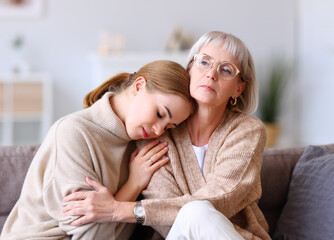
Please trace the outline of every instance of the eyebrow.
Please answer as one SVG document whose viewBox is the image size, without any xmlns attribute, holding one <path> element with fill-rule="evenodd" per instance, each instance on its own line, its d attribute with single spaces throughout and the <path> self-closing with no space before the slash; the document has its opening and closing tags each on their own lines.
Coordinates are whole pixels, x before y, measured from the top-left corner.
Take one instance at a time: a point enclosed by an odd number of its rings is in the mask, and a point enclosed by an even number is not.
<svg viewBox="0 0 334 240">
<path fill-rule="evenodd" d="M 172 115 L 169 109 L 169 108 L 164 105 L 164 106 L 167 111 L 168 115 L 171 120 L 172 116 Z M 174 126 L 177 127 L 177 124 L 173 123 Z"/>
<path fill-rule="evenodd" d="M 168 113 L 169 118 L 171 119 L 172 117 L 172 115 L 169 109 L 169 108 L 164 105 L 164 106 L 166 109 Z"/>
</svg>

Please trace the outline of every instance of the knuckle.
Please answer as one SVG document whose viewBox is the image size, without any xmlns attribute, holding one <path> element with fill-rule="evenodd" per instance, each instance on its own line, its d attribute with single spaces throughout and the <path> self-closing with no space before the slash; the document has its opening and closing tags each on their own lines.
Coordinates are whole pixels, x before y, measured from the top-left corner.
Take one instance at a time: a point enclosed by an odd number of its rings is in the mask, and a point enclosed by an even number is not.
<svg viewBox="0 0 334 240">
<path fill-rule="evenodd" d="M 94 211 L 90 216 L 91 220 L 92 220 L 96 219 L 97 215 Z"/>
<path fill-rule="evenodd" d="M 94 200 L 91 198 L 87 200 L 87 205 L 88 203 L 89 208 L 93 206 Z"/>
<path fill-rule="evenodd" d="M 94 206 L 91 205 L 87 207 L 87 211 L 91 213 L 95 212 L 94 211 Z"/>
</svg>

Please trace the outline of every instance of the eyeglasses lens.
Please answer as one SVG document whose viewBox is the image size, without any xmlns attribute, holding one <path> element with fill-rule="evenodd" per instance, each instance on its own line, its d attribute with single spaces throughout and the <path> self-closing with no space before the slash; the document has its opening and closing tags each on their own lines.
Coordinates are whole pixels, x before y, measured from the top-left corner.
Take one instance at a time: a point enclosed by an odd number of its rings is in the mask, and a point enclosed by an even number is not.
<svg viewBox="0 0 334 240">
<path fill-rule="evenodd" d="M 222 62 L 224 63 L 220 63 L 217 68 L 217 71 L 220 77 L 225 80 L 230 80 L 234 79 L 238 72 L 237 68 L 233 65 L 232 64 L 227 62 Z M 200 69 L 203 71 L 207 71 L 211 69 L 215 62 L 210 56 L 206 55 L 199 54 L 195 56 L 195 63 L 198 67 Z"/>
</svg>

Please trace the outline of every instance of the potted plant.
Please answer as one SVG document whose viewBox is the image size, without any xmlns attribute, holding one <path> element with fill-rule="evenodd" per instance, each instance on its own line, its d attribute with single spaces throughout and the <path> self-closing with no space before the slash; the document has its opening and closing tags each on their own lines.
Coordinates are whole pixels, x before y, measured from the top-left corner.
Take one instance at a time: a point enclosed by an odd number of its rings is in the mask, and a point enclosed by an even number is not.
<svg viewBox="0 0 334 240">
<path fill-rule="evenodd" d="M 263 86 L 260 90 L 260 103 L 259 107 L 260 113 L 260 117 L 266 126 L 267 130 L 267 142 L 266 147 L 271 147 L 275 146 L 280 130 L 278 122 L 278 118 L 280 111 L 280 107 L 283 95 L 290 73 L 290 67 L 281 60 L 276 60 L 272 66 L 267 82 L 263 84 Z"/>
</svg>

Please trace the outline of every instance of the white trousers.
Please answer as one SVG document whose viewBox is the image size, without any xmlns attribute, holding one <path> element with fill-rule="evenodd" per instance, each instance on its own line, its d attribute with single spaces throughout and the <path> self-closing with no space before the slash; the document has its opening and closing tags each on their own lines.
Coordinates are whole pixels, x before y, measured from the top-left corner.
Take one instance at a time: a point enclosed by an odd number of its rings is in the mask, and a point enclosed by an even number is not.
<svg viewBox="0 0 334 240">
<path fill-rule="evenodd" d="M 199 240 L 203 239 L 208 240 L 216 240 L 220 239 L 229 240 L 244 240 L 240 235 L 235 229 L 232 223 L 220 212 L 216 210 L 212 204 L 208 201 L 194 201 L 188 203 L 181 208 L 169 233 L 166 240 Z"/>
</svg>

